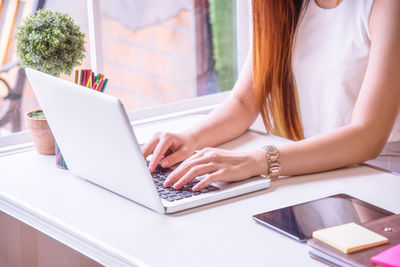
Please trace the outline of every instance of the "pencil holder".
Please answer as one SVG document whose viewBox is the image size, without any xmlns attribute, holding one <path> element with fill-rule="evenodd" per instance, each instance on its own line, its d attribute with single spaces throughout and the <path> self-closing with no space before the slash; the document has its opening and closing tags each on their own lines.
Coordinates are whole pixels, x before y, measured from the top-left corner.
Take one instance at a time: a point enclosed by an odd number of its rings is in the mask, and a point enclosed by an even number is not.
<svg viewBox="0 0 400 267">
<path fill-rule="evenodd" d="M 66 169 L 67 170 L 68 168 L 65 161 L 59 148 L 56 142 L 55 147 L 56 162 L 56 166 L 62 169 Z"/>
</svg>

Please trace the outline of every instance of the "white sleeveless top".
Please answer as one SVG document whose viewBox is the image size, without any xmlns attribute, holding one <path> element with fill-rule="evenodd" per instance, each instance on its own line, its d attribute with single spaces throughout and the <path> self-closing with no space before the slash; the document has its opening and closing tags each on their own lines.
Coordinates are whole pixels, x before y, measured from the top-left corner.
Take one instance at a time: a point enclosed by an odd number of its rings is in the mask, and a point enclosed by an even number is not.
<svg viewBox="0 0 400 267">
<path fill-rule="evenodd" d="M 344 0 L 334 9 L 324 9 L 318 6 L 314 0 L 310 0 L 309 4 L 303 16 L 300 17 L 294 41 L 292 65 L 298 92 L 301 117 L 305 137 L 307 138 L 331 131 L 339 127 L 344 126 L 350 123 L 354 107 L 358 96 L 368 63 L 371 41 L 369 29 L 369 18 L 374 0 Z M 398 116 L 389 141 L 400 141 L 400 121 Z"/>
</svg>

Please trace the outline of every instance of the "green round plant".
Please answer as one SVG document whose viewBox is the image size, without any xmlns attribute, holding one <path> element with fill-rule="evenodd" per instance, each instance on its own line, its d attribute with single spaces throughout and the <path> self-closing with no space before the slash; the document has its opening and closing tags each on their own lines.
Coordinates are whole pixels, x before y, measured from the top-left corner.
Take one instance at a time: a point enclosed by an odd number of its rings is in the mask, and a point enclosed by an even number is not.
<svg viewBox="0 0 400 267">
<path fill-rule="evenodd" d="M 80 31 L 80 27 L 76 25 L 69 15 L 47 10 L 39 10 L 36 14 L 28 18 L 19 26 L 16 34 L 17 46 L 17 56 L 19 57 L 21 66 L 35 69 L 58 77 L 62 73 L 69 75 L 75 66 L 80 65 L 84 57 L 85 48 L 84 47 L 84 39 L 85 35 Z"/>
</svg>

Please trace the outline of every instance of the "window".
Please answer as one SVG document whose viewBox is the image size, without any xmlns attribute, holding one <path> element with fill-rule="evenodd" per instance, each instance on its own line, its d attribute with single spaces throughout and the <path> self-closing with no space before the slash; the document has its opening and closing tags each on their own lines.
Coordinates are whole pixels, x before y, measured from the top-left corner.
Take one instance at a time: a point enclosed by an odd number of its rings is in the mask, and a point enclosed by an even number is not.
<svg viewBox="0 0 400 267">
<path fill-rule="evenodd" d="M 170 0 L 126 1 L 122 0 L 110 1 L 100 0 L 104 72 L 109 79 L 106 93 L 116 96 L 121 99 L 127 111 L 139 109 L 215 93 L 231 89 L 237 77 L 238 67 L 237 62 L 241 62 L 243 55 L 237 54 L 237 18 L 236 5 L 248 1 L 224 0 Z M 60 0 L 45 0 L 45 8 L 70 14 L 86 35 L 88 56 L 79 68 L 90 68 L 90 46 L 89 41 L 86 2 L 79 0 L 64 1 Z M 0 136 L 9 135 L 16 131 L 25 130 L 24 114 L 39 107 L 29 83 L 26 81 L 23 87 L 22 100 L 18 107 L 20 114 L 14 121 L 0 126 Z M 9 101 L 4 99 L 6 89 L 0 89 L 2 93 L 0 104 L 0 115 L 7 107 Z M 16 77 L 0 73 L 0 77 L 10 84 L 15 82 Z M 7 9 L 8 0 L 4 2 L 3 11 Z M 13 128 L 15 123 L 21 123 L 21 127 Z M 72 75 L 61 78 L 72 80 Z M 247 24 L 240 23 L 247 29 Z"/>
</svg>

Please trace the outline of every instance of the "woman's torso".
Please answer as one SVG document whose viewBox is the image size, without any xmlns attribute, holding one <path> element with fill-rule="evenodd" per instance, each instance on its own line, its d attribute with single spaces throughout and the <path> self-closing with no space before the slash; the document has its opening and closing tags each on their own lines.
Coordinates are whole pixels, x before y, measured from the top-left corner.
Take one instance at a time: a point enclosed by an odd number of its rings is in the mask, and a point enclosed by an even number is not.
<svg viewBox="0 0 400 267">
<path fill-rule="evenodd" d="M 299 99 L 300 110 L 305 138 L 310 137 L 327 132 L 350 123 L 352 114 L 364 77 L 368 62 L 371 40 L 369 29 L 369 18 L 374 0 L 344 0 L 334 9 L 324 9 L 316 5 L 315 0 L 311 0 L 304 14 L 300 18 L 296 33 L 293 51 L 293 68 Z M 400 141 L 400 122 L 398 118 L 392 132 L 389 141 Z"/>
</svg>

